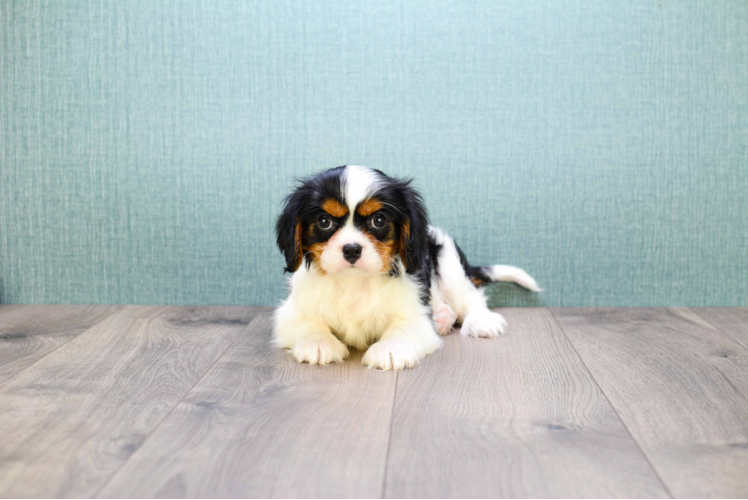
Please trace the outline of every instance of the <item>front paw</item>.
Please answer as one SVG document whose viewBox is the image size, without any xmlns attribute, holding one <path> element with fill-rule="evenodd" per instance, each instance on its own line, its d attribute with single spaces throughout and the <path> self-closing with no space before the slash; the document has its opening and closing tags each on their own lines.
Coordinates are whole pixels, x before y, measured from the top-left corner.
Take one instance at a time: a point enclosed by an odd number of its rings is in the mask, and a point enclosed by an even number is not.
<svg viewBox="0 0 748 500">
<path fill-rule="evenodd" d="M 341 362 L 347 358 L 349 354 L 347 347 L 335 337 L 330 334 L 323 336 L 312 336 L 301 338 L 295 343 L 292 349 L 292 353 L 295 359 L 300 363 L 319 364 L 325 365 L 336 362 Z"/>
<path fill-rule="evenodd" d="M 507 322 L 503 316 L 487 309 L 477 309 L 469 312 L 462 323 L 461 334 L 468 337 L 489 338 L 494 338 L 505 333 Z"/>
<path fill-rule="evenodd" d="M 361 362 L 368 367 L 383 370 L 401 370 L 405 368 L 411 368 L 417 365 L 423 355 L 419 353 L 419 349 L 410 341 L 397 339 L 385 339 L 375 343 L 368 348 Z"/>
</svg>

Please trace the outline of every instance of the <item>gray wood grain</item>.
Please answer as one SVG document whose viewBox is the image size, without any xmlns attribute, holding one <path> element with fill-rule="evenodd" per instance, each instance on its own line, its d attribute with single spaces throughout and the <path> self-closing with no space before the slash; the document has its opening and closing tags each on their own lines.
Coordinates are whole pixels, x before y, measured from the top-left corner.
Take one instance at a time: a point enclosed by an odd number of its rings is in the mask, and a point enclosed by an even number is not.
<svg viewBox="0 0 748 500">
<path fill-rule="evenodd" d="M 748 350 L 748 308 L 692 308 L 693 311 L 739 344 Z"/>
<path fill-rule="evenodd" d="M 581 357 L 671 492 L 679 497 L 748 497 L 748 360 L 745 349 L 688 309 L 552 309 L 554 315 Z"/>
<path fill-rule="evenodd" d="M 326 366 L 297 364 L 288 353 L 270 344 L 271 315 L 263 314 L 252 323 L 250 331 L 225 354 L 129 461 L 101 493 L 101 497 L 380 497 L 382 485 L 396 377 L 396 373 L 367 370 L 360 363 L 360 353 L 342 364 Z"/>
<path fill-rule="evenodd" d="M 79 305 L 0 305 L 0 383 L 21 371 L 109 316 L 120 310 L 121 306 Z"/>
<path fill-rule="evenodd" d="M 666 497 L 667 493 L 639 449 L 546 309 L 503 309 L 511 329 L 508 336 L 496 339 L 468 339 L 454 333 L 446 337 L 444 349 L 426 359 L 420 367 L 399 375 L 386 482 L 386 497 Z"/>
<path fill-rule="evenodd" d="M 0 389 L 0 428 L 2 432 L 0 451 L 0 495 L 4 497 L 86 497 L 94 494 L 142 443 L 244 329 L 256 311 L 252 307 L 126 307 L 75 338 L 8 381 Z"/>
</svg>

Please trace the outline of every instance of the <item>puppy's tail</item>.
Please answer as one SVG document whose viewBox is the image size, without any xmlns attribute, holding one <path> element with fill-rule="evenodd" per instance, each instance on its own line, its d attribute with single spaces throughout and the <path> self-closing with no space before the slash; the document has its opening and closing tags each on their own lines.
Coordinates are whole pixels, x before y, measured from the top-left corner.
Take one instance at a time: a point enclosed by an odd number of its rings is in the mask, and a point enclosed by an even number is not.
<svg viewBox="0 0 748 500">
<path fill-rule="evenodd" d="M 494 266 L 473 267 L 469 267 L 467 271 L 468 277 L 475 285 L 479 287 L 494 282 L 513 282 L 532 291 L 538 292 L 543 291 L 538 286 L 535 280 L 523 270 L 516 267 L 505 265 L 492 265 Z"/>
</svg>

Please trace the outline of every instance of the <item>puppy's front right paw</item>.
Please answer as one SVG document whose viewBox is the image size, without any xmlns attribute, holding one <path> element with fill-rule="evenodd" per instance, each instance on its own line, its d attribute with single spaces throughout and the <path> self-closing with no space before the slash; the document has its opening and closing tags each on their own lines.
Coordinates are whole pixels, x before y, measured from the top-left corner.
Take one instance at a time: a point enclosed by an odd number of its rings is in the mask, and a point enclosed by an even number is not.
<svg viewBox="0 0 748 500">
<path fill-rule="evenodd" d="M 292 349 L 292 353 L 295 359 L 300 363 L 319 364 L 325 365 L 330 363 L 341 362 L 347 358 L 349 354 L 347 347 L 333 335 L 330 334 L 325 336 L 310 336 L 299 339 L 294 345 Z"/>
</svg>

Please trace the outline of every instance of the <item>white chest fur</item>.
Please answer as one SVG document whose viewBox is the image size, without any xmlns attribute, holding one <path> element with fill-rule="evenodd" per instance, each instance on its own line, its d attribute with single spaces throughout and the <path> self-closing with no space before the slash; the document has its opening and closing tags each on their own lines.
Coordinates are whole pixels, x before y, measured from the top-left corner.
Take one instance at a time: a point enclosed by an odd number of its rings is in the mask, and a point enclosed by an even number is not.
<svg viewBox="0 0 748 500">
<path fill-rule="evenodd" d="M 315 319 L 324 322 L 338 338 L 350 346 L 362 349 L 379 339 L 389 326 L 397 322 L 409 321 L 428 312 L 418 299 L 418 287 L 411 277 L 402 272 L 399 277 L 384 275 L 374 275 L 353 269 L 333 275 L 319 274 L 315 269 L 307 270 L 303 268 L 296 272 L 291 281 L 292 290 L 288 302 L 292 302 L 294 310 L 303 318 Z"/>
</svg>

